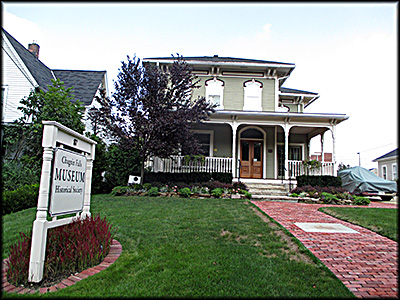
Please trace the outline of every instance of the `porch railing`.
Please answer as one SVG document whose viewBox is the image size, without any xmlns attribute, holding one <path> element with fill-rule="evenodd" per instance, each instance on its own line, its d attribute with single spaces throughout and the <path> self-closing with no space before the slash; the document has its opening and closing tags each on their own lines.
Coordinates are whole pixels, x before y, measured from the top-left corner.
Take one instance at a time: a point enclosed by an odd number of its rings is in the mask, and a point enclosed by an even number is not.
<svg viewBox="0 0 400 300">
<path fill-rule="evenodd" d="M 296 161 L 290 160 L 288 161 L 289 165 L 289 178 L 294 178 L 298 176 L 306 174 L 302 161 Z M 313 170 L 308 171 L 308 175 L 329 175 L 334 176 L 334 163 L 332 162 L 322 162 L 322 164 L 321 168 L 320 168 Z"/>
<path fill-rule="evenodd" d="M 147 166 L 151 168 L 153 172 L 181 173 L 201 172 L 213 173 L 211 172 L 232 173 L 232 158 L 214 157 L 205 157 L 200 160 L 189 160 L 185 159 L 185 156 L 172 156 L 168 158 L 159 158 L 157 157 L 153 158 L 152 163 L 148 163 Z"/>
</svg>

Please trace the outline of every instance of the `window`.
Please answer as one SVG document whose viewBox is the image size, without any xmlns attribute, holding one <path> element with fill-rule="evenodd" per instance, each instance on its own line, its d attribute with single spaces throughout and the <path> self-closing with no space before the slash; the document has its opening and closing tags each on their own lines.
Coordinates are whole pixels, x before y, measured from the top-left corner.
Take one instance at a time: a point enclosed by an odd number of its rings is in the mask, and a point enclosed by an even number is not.
<svg viewBox="0 0 400 300">
<path fill-rule="evenodd" d="M 252 81 L 248 81 L 244 83 L 244 103 L 243 110 L 254 111 L 261 111 L 262 109 L 261 101 L 262 97 L 262 83 L 258 82 L 253 79 Z"/>
<path fill-rule="evenodd" d="M 301 161 L 302 159 L 302 147 L 300 146 L 290 146 L 289 144 L 289 160 Z"/>
<path fill-rule="evenodd" d="M 200 155 L 208 156 L 212 156 L 213 151 L 213 132 L 211 131 L 203 132 L 205 131 L 199 131 L 194 134 L 195 139 L 197 139 L 199 144 Z M 188 155 L 193 154 L 188 151 L 188 149 L 182 149 L 181 155 Z"/>
<path fill-rule="evenodd" d="M 387 179 L 387 166 L 385 165 L 383 166 L 382 167 L 382 177 L 383 179 Z"/>
<path fill-rule="evenodd" d="M 216 77 L 212 78 L 214 79 L 207 80 L 205 84 L 206 86 L 206 98 L 209 103 L 214 104 L 216 105 L 216 109 L 223 109 L 223 98 L 224 82 L 220 80 L 216 79 Z"/>
<path fill-rule="evenodd" d="M 392 180 L 396 180 L 398 179 L 397 176 L 397 164 L 392 164 Z"/>
</svg>

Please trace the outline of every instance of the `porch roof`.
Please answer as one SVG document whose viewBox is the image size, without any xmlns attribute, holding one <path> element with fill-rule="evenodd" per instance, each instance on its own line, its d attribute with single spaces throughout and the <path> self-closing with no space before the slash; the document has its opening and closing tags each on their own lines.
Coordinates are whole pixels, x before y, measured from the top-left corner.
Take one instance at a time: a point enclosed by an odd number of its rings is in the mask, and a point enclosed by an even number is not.
<svg viewBox="0 0 400 300">
<path fill-rule="evenodd" d="M 292 124 L 299 122 L 300 123 L 331 123 L 338 124 L 348 119 L 349 116 L 342 114 L 314 113 L 304 113 L 282 112 L 249 111 L 218 110 L 211 115 L 211 120 L 216 119 L 228 119 L 230 120 L 234 118 L 238 120 L 246 120 L 246 119 L 258 121 L 267 121 L 288 122 Z"/>
</svg>

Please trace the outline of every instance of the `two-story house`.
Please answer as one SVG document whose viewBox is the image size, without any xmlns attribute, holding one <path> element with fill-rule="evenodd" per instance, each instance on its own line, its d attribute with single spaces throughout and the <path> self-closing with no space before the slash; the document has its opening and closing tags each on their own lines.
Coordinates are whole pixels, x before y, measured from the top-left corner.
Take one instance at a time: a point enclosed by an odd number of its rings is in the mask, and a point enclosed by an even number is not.
<svg viewBox="0 0 400 300">
<path fill-rule="evenodd" d="M 61 70 L 48 68 L 43 62 L 39 60 L 39 45 L 35 43 L 29 44 L 28 49 L 23 46 L 13 37 L 6 30 L 2 29 L 2 123 L 9 123 L 17 119 L 22 116 L 22 112 L 18 109 L 21 99 L 28 96 L 35 87 L 39 87 L 46 92 L 48 85 L 52 85 L 51 79 L 59 79 L 64 82 L 65 88 L 73 87 L 74 100 L 79 99 L 84 105 L 86 110 L 83 122 L 86 124 L 86 131 L 91 131 L 91 126 L 87 116 L 87 112 L 91 107 L 96 105 L 95 96 L 99 95 L 100 89 L 107 89 L 107 80 L 106 71 Z"/>
<path fill-rule="evenodd" d="M 210 57 L 183 57 L 200 80 L 200 88 L 193 92 L 193 97 L 204 96 L 209 101 L 217 105 L 216 111 L 202 127 L 193 127 L 204 151 L 205 161 L 196 168 L 188 169 L 182 161 L 183 156 L 173 157 L 166 159 L 154 158 L 152 166 L 154 172 L 185 172 L 192 171 L 219 172 L 231 172 L 235 181 L 239 179 L 243 181 L 287 181 L 303 173 L 302 161 L 310 157 L 310 139 L 321 135 L 321 148 L 323 153 L 324 132 L 329 131 L 332 136 L 332 162 L 322 162 L 321 175 L 336 175 L 336 156 L 335 152 L 336 126 L 349 117 L 343 114 L 315 113 L 305 113 L 305 109 L 320 97 L 317 93 L 288 88 L 282 86 L 295 68 L 295 64 L 260 60 L 214 56 Z M 157 64 L 164 69 L 174 62 L 174 57 L 143 58 L 143 63 Z"/>
</svg>

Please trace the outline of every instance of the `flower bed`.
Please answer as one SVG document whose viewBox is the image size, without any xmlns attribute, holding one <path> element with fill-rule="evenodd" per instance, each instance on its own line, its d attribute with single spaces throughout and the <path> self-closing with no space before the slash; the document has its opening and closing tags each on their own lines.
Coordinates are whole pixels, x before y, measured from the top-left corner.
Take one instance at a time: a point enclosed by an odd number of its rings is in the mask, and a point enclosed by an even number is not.
<svg viewBox="0 0 400 300">
<path fill-rule="evenodd" d="M 170 197 L 174 196 L 188 198 L 226 198 L 247 199 L 251 199 L 252 195 L 248 191 L 247 187 L 244 183 L 240 182 L 232 184 L 227 184 L 216 181 L 207 182 L 198 184 L 193 184 L 179 183 L 167 185 L 168 184 L 155 183 L 151 184 L 147 183 L 142 185 L 138 184 L 124 187 L 119 186 L 114 188 L 111 193 L 116 196 L 124 195 L 129 196 L 135 195 L 138 196 L 151 196 L 155 197 L 157 196 Z"/>
<path fill-rule="evenodd" d="M 342 188 L 332 187 L 320 187 L 304 186 L 302 187 L 298 187 L 291 191 L 291 197 L 298 197 L 298 202 L 309 203 L 326 204 L 349 205 L 369 205 L 370 201 L 369 199 L 361 196 L 354 195 L 350 193 L 346 190 Z"/>
</svg>

